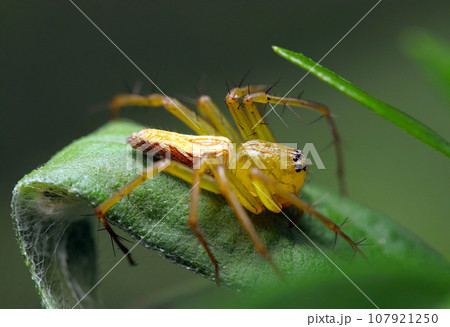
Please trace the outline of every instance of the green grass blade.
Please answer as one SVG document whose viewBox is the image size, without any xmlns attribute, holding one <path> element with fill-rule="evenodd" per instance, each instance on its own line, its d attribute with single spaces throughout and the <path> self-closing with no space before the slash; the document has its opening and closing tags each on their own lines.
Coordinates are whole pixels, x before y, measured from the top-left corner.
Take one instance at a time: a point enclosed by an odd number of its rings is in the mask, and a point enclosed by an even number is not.
<svg viewBox="0 0 450 327">
<path fill-rule="evenodd" d="M 106 199 L 113 192 L 136 176 L 136 164 L 142 164 L 126 141 L 129 135 L 144 127 L 128 121 L 116 121 L 107 124 L 97 131 L 72 143 L 54 156 L 43 166 L 27 175 L 17 183 L 13 193 L 12 214 L 20 247 L 46 307 L 72 307 L 102 276 L 96 276 L 94 229 L 98 224 L 97 218 L 92 215 L 94 207 Z M 214 274 L 213 265 L 187 223 L 190 184 L 162 172 L 139 187 L 110 209 L 107 216 L 114 226 L 122 229 L 148 247 L 161 250 L 170 260 L 212 280 Z M 251 294 L 283 285 L 269 266 L 256 252 L 223 197 L 204 191 L 201 196 L 199 208 L 199 223 L 214 254 L 220 263 L 222 284 L 232 289 L 249 290 Z M 448 265 L 442 257 L 383 214 L 338 195 L 330 194 L 317 205 L 318 210 L 338 223 L 343 223 L 348 216 L 352 223 L 344 231 L 357 241 L 367 236 L 367 243 L 373 244 L 362 249 L 373 265 L 390 260 L 396 263 L 392 267 L 404 267 L 413 260 L 412 269 L 438 267 L 443 277 L 448 270 Z M 310 279 L 316 277 L 339 279 L 346 285 L 345 290 L 359 296 L 363 307 L 373 307 L 337 269 L 298 231 L 283 217 L 266 212 L 253 218 L 257 231 L 271 252 L 274 260 L 289 281 L 301 280 L 305 288 L 315 285 Z M 352 267 L 368 267 L 368 263 L 354 254 L 349 245 L 340 239 L 333 250 L 334 234 L 317 221 L 305 215 L 299 225 L 326 254 L 352 278 Z M 302 192 L 305 200 L 312 203 L 329 192 L 309 184 Z M 88 296 L 91 302 L 83 301 L 82 306 L 95 305 L 94 296 Z M 326 308 L 328 296 L 323 296 L 322 306 Z M 293 217 L 296 213 L 287 211 Z"/>
<path fill-rule="evenodd" d="M 450 143 L 448 142 L 430 128 L 403 112 L 379 100 L 360 89 L 355 86 L 335 73 L 316 63 L 302 54 L 275 46 L 273 46 L 273 50 L 282 57 L 306 70 L 325 82 L 336 88 L 343 93 L 364 105 L 379 115 L 396 125 L 403 130 L 408 133 L 437 150 L 450 157 Z"/>
</svg>

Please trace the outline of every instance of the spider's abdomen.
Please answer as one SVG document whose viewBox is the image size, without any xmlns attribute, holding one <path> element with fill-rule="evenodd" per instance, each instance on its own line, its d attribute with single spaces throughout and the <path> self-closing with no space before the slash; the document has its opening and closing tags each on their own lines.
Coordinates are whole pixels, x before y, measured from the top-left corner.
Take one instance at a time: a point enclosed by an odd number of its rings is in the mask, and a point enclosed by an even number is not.
<svg viewBox="0 0 450 327">
<path fill-rule="evenodd" d="M 169 157 L 173 160 L 192 168 L 196 159 L 201 158 L 204 154 L 209 154 L 213 157 L 223 158 L 224 163 L 228 160 L 232 147 L 231 141 L 227 137 L 217 136 L 195 135 L 188 135 L 154 129 L 144 129 L 130 136 L 127 141 L 134 148 L 143 152 L 151 152 L 154 156 L 163 157 Z"/>
</svg>

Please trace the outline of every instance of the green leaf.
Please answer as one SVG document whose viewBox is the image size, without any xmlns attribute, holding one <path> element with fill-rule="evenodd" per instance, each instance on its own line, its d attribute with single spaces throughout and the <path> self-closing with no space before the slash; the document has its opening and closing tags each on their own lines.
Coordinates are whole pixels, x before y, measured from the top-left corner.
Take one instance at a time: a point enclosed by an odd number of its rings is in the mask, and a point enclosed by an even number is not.
<svg viewBox="0 0 450 327">
<path fill-rule="evenodd" d="M 405 113 L 379 100 L 353 85 L 353 84 L 331 71 L 315 62 L 302 54 L 298 53 L 275 46 L 273 46 L 273 50 L 282 57 L 306 70 L 314 75 L 318 78 L 336 88 L 343 93 L 364 105 L 382 117 L 396 125 L 403 130 L 408 133 L 437 150 L 450 157 L 450 143 L 448 142 L 431 129 Z"/>
<path fill-rule="evenodd" d="M 187 304 L 180 303 L 179 305 L 188 308 L 306 308 L 320 309 L 327 308 L 359 309 L 366 308 L 390 308 L 403 309 L 450 308 L 450 281 L 448 277 L 448 271 L 430 268 L 420 269 L 411 265 L 407 265 L 404 258 L 402 261 L 373 264 L 369 266 L 356 268 L 345 264 L 339 266 L 351 276 L 352 281 L 363 291 L 367 298 L 345 278 L 340 274 L 333 274 L 313 276 L 307 280 L 298 280 L 286 287 L 272 287 L 265 290 L 264 297 L 257 293 L 249 293 L 238 296 L 223 296 L 219 298 L 211 295 L 200 297 Z"/>
<path fill-rule="evenodd" d="M 450 100 L 450 44 L 445 40 L 438 37 L 423 29 L 417 28 L 412 28 L 407 30 L 403 33 L 401 38 L 403 50 L 425 73 L 428 77 L 442 92 Z"/>
<path fill-rule="evenodd" d="M 96 252 L 92 225 L 97 226 L 97 218 L 91 215 L 94 207 L 109 197 L 112 192 L 135 177 L 142 162 L 126 142 L 126 137 L 144 127 L 128 121 L 117 121 L 109 123 L 97 131 L 72 143 L 53 157 L 48 163 L 24 177 L 14 188 L 12 203 L 12 215 L 15 223 L 17 238 L 45 307 L 72 307 L 98 280 L 95 267 Z M 295 228 L 289 225 L 284 217 L 266 212 L 253 218 L 258 232 L 271 252 L 275 261 L 291 285 L 302 283 L 296 290 L 315 287 L 317 278 L 330 281 L 338 280 L 345 284 L 349 292 L 360 299 L 363 307 L 374 307 L 343 275 L 336 267 L 340 267 L 352 279 L 352 270 L 373 272 L 378 263 L 395 262 L 391 270 L 398 266 L 407 267 L 409 272 L 426 267 L 448 272 L 448 264 L 436 253 L 384 215 L 346 198 L 330 193 L 316 208 L 340 224 L 348 217 L 352 224 L 344 229 L 355 241 L 367 237 L 368 246 L 363 249 L 370 261 L 370 265 L 359 256 L 354 257 L 352 249 L 340 239 L 333 250 L 334 234 L 309 216 L 302 217 L 299 225 L 313 242 L 324 251 L 334 264 L 321 253 Z M 132 237 L 148 247 L 161 250 L 164 256 L 196 273 L 212 279 L 214 274 L 211 262 L 186 222 L 189 209 L 189 184 L 162 172 L 139 187 L 111 208 L 107 216 L 115 226 L 127 231 Z M 265 290 L 287 290 L 265 261 L 256 253 L 223 197 L 203 191 L 199 208 L 199 222 L 214 254 L 220 263 L 222 285 L 260 295 Z M 302 190 L 304 199 L 313 202 L 328 193 L 324 190 L 309 185 Z M 95 306 L 95 291 L 82 301 L 81 306 Z M 440 292 L 448 294 L 448 285 L 440 286 Z M 327 299 L 323 297 L 321 305 L 327 306 Z M 292 217 L 296 214 L 288 210 L 288 214 Z"/>
</svg>

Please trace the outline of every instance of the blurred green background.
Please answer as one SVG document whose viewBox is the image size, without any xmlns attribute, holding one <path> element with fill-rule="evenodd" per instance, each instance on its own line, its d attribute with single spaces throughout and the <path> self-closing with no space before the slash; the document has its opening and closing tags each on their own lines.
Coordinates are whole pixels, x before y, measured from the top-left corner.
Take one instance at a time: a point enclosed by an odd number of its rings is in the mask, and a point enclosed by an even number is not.
<svg viewBox="0 0 450 327">
<path fill-rule="evenodd" d="M 18 180 L 47 161 L 52 155 L 74 140 L 95 130 L 108 120 L 107 101 L 115 94 L 127 91 L 127 86 L 142 80 L 144 92 L 152 92 L 151 85 L 81 14 L 69 1 L 8 1 L 0 3 L 1 84 L 0 139 L 2 154 L 1 166 L 0 221 L 1 245 L 0 294 L 12 294 L 1 298 L 0 308 L 39 308 L 40 301 L 15 241 L 10 216 L 11 191 Z M 169 96 L 196 98 L 198 89 L 214 98 L 225 111 L 226 75 L 238 82 L 249 69 L 253 69 L 248 79 L 251 83 L 272 83 L 282 78 L 272 93 L 283 95 L 306 73 L 279 57 L 270 49 L 272 44 L 300 52 L 318 61 L 377 1 L 198 1 L 192 2 L 170 1 L 159 2 L 143 1 L 76 1 L 77 5 Z M 290 94 L 295 97 L 304 89 L 304 98 L 326 104 L 338 115 L 337 122 L 344 144 L 349 196 L 387 214 L 420 237 L 448 259 L 450 255 L 450 241 L 448 237 L 449 199 L 449 159 L 425 145 L 324 83 L 309 75 Z M 445 138 L 450 139 L 450 116 L 448 98 L 431 83 L 421 69 L 405 53 L 402 40 L 411 27 L 423 28 L 445 40 L 450 41 L 448 17 L 449 1 L 391 1 L 383 0 L 321 63 L 369 93 L 402 110 L 431 127 Z M 218 294 L 230 292 L 165 260 L 157 252 L 138 249 L 135 256 L 140 265 L 133 269 L 123 262 L 99 285 L 104 307 L 171 307 L 175 300 L 188 300 L 211 293 Z M 288 123 L 288 129 L 272 113 L 268 121 L 276 137 L 282 142 L 313 142 L 318 149 L 325 148 L 332 140 L 324 120 L 309 126 L 316 114 L 301 111 L 302 121 L 286 110 L 283 117 Z M 188 133 L 188 128 L 162 110 L 128 109 L 124 115 L 153 127 Z M 313 182 L 337 191 L 334 154 L 331 148 L 320 153 L 328 169 L 313 171 L 310 176 Z M 116 262 L 104 233 L 97 233 L 100 246 L 99 273 L 106 272 Z"/>
</svg>

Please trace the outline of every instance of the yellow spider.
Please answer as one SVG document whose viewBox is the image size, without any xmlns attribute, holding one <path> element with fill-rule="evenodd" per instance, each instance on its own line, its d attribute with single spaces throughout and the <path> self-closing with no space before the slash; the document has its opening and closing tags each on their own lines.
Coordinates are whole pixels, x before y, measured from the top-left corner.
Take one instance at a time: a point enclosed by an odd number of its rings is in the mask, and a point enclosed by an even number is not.
<svg viewBox="0 0 450 327">
<path fill-rule="evenodd" d="M 339 176 L 342 182 L 343 175 L 341 150 L 337 131 L 329 111 L 325 106 L 296 98 L 282 98 L 270 95 L 264 91 L 264 86 L 235 87 L 228 92 L 225 101 L 240 132 L 240 136 L 208 96 L 200 96 L 197 101 L 198 108 L 208 121 L 199 117 L 177 100 L 160 94 L 153 94 L 146 96 L 131 94 L 116 95 L 110 102 L 112 115 L 115 119 L 123 106 L 163 107 L 180 119 L 199 135 L 186 135 L 154 129 L 145 129 L 128 137 L 128 142 L 133 148 L 146 152 L 151 151 L 158 156 L 165 157 L 149 167 L 139 176 L 113 193 L 108 199 L 95 208 L 95 213 L 120 249 L 126 254 L 130 263 L 135 264 L 128 250 L 121 242 L 104 217 L 106 212 L 124 196 L 133 191 L 136 187 L 162 170 L 192 184 L 188 223 L 205 249 L 215 268 L 215 281 L 219 284 L 219 266 L 204 237 L 198 224 L 197 209 L 201 188 L 224 196 L 258 253 L 279 273 L 278 269 L 272 260 L 270 254 L 260 239 L 245 209 L 255 214 L 261 213 L 265 208 L 278 214 L 282 209 L 293 205 L 301 211 L 307 212 L 319 220 L 328 228 L 343 238 L 359 253 L 363 255 L 357 244 L 341 230 L 340 226 L 318 212 L 310 205 L 297 196 L 304 182 L 307 170 L 306 159 L 300 150 L 294 149 L 278 144 L 256 108 L 256 103 L 291 105 L 315 110 L 325 116 L 329 124 L 336 143 Z M 232 144 L 238 144 L 237 151 Z"/>
</svg>

